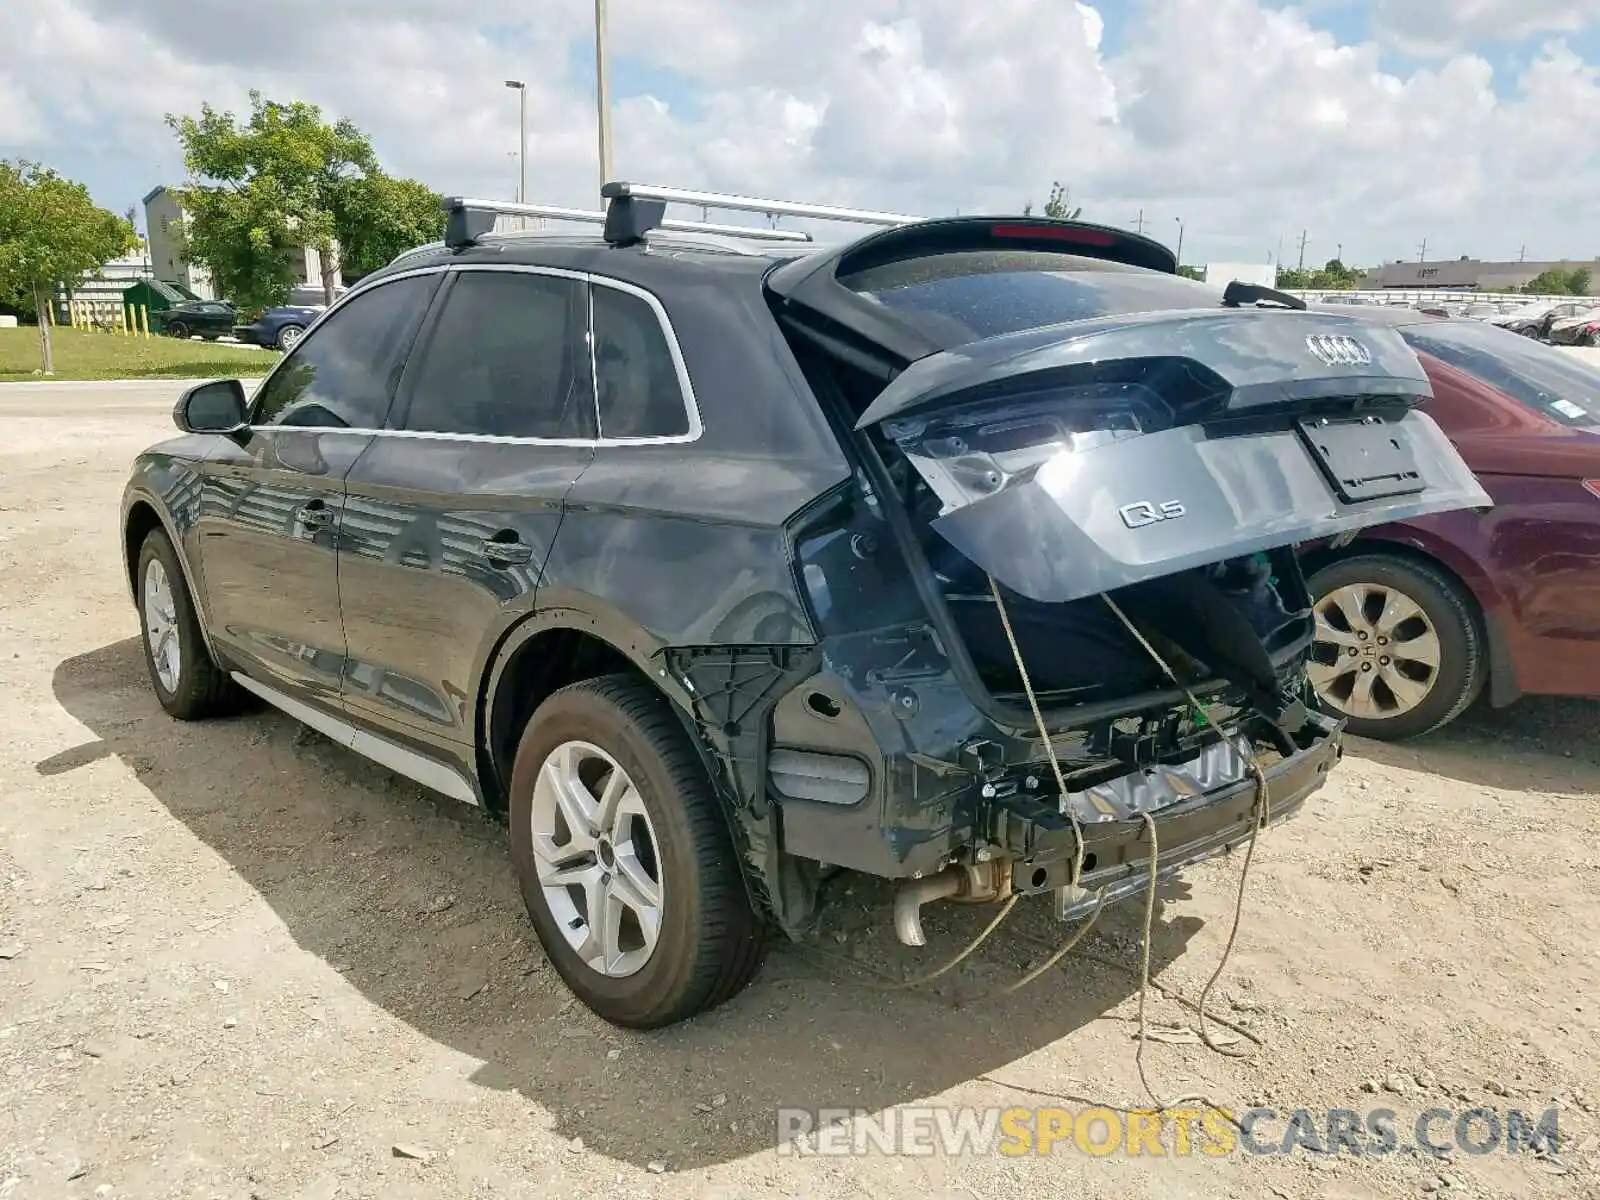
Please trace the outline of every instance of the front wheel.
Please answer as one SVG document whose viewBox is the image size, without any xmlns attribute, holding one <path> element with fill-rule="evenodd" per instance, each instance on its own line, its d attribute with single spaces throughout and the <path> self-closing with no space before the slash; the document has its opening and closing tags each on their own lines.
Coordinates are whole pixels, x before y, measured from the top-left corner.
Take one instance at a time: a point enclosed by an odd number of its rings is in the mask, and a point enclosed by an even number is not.
<svg viewBox="0 0 1600 1200">
<path fill-rule="evenodd" d="M 176 321 L 169 324 L 167 332 L 173 337 L 182 340 L 186 340 L 190 337 L 190 332 L 186 325 L 180 321 Z"/>
<path fill-rule="evenodd" d="M 278 349 L 286 352 L 295 346 L 301 338 L 304 331 L 302 327 L 297 325 L 284 325 L 277 334 L 276 343 Z"/>
<path fill-rule="evenodd" d="M 1352 734 L 1382 740 L 1397 740 L 1425 734 L 1453 720 L 1475 700 L 1487 677 L 1481 637 L 1472 602 L 1441 571 L 1426 563 L 1384 554 L 1365 554 L 1339 560 L 1317 571 L 1307 583 L 1313 598 L 1316 631 L 1307 675 L 1325 706 L 1345 717 Z"/>
<path fill-rule="evenodd" d="M 195 720 L 236 710 L 241 694 L 232 679 L 212 658 L 206 646 L 195 607 L 174 548 L 164 530 L 151 531 L 141 547 L 137 567 L 137 597 L 145 661 L 158 700 L 168 714 L 182 720 Z"/>
<path fill-rule="evenodd" d="M 512 856 L 527 909 L 549 959 L 574 993 L 599 1016 L 619 1026 L 655 1029 L 721 1004 L 747 985 L 762 957 L 764 928 L 749 900 L 719 800 L 688 735 L 665 699 L 645 683 L 627 676 L 610 676 L 574 684 L 551 695 L 532 716 L 518 746 L 510 787 Z"/>
</svg>

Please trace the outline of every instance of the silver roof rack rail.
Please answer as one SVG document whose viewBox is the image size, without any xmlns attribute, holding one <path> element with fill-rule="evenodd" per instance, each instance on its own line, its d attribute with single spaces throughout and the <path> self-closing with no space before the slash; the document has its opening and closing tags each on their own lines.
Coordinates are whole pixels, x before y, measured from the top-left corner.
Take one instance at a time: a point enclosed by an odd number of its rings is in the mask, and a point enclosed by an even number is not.
<svg viewBox="0 0 1600 1200">
<path fill-rule="evenodd" d="M 444 244 L 453 247 L 468 245 L 492 231 L 496 216 L 523 216 L 604 225 L 612 218 L 604 212 L 540 204 L 529 204 L 476 198 L 448 197 L 442 202 L 447 215 L 447 230 Z M 810 234 L 802 231 L 722 224 L 675 219 L 656 221 L 653 227 L 674 233 L 699 234 L 751 241 L 794 243 L 808 243 L 813 240 Z"/>
<path fill-rule="evenodd" d="M 781 216 L 886 226 L 894 226 L 919 222 L 926 218 L 910 215 L 830 206 L 618 181 L 606 183 L 601 195 L 610 200 L 624 199 L 686 204 L 711 209 L 760 213 L 770 216 Z M 664 222 L 661 227 L 668 227 L 672 222 Z"/>
</svg>

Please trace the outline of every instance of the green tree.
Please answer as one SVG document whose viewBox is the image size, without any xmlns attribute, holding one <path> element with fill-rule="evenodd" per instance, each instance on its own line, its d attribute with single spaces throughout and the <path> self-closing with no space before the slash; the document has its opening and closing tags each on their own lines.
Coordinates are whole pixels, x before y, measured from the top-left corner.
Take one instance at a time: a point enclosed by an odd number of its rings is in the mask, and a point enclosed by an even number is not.
<svg viewBox="0 0 1600 1200">
<path fill-rule="evenodd" d="M 168 115 L 167 122 L 180 139 L 190 180 L 178 197 L 186 212 L 182 251 L 187 259 L 207 267 L 222 290 L 244 305 L 280 303 L 294 280 L 288 257 L 298 247 L 310 247 L 319 254 L 327 302 L 334 299 L 336 208 L 352 181 L 378 173 L 376 155 L 368 138 L 347 118 L 328 125 L 316 105 L 298 101 L 286 104 L 270 101 L 252 90 L 250 116 L 242 123 L 234 114 L 203 105 L 199 117 Z"/>
<path fill-rule="evenodd" d="M 54 363 L 48 311 L 50 289 L 59 282 L 71 289 L 111 259 L 136 247 L 138 238 L 128 220 L 94 204 L 85 187 L 33 162 L 0 160 L 0 296 L 30 299 L 38 321 L 43 373 L 53 375 Z"/>
<path fill-rule="evenodd" d="M 1043 210 L 1043 216 L 1055 219 L 1078 220 L 1082 213 L 1081 206 L 1074 207 L 1069 204 L 1069 192 L 1065 185 L 1058 181 L 1052 184 L 1051 190 Z M 1033 204 L 1030 200 L 1024 205 L 1023 215 L 1032 215 Z"/>
<path fill-rule="evenodd" d="M 402 252 L 443 237 L 446 222 L 439 195 L 418 181 L 375 173 L 345 181 L 336 194 L 334 204 L 335 225 L 344 265 L 351 276 L 359 277 L 386 265 Z"/>
<path fill-rule="evenodd" d="M 1204 282 L 1205 278 L 1205 272 L 1203 268 L 1197 266 L 1187 265 L 1178 265 L 1176 269 L 1179 276 L 1192 280 Z"/>
<path fill-rule="evenodd" d="M 1540 273 L 1527 283 L 1520 291 L 1538 295 L 1586 295 L 1592 278 L 1590 269 L 1584 268 L 1566 270 L 1552 268 Z"/>
</svg>

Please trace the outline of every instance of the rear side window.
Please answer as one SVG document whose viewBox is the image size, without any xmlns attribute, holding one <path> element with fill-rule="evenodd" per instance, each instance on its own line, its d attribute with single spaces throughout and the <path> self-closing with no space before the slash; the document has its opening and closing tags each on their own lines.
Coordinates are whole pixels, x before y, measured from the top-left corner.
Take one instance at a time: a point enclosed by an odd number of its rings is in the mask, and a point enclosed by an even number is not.
<svg viewBox="0 0 1600 1200">
<path fill-rule="evenodd" d="M 1570 426 L 1600 425 L 1600 370 L 1574 355 L 1483 323 L 1463 320 L 1407 327 L 1400 331 L 1410 346 L 1472 375 L 1548 417 Z"/>
<path fill-rule="evenodd" d="M 1094 258 L 1041 251 L 1012 251 L 988 249 L 940 254 L 901 260 L 840 277 L 838 283 L 888 308 L 926 338 L 945 347 L 1053 324 L 1133 312 L 1218 307 L 1223 291 L 1187 278 Z"/>
<path fill-rule="evenodd" d="M 439 278 L 427 274 L 380 284 L 352 298 L 315 327 L 279 365 L 256 396 L 253 425 L 372 429 L 383 426 L 399 367 L 426 309 Z"/>
<path fill-rule="evenodd" d="M 402 427 L 410 431 L 508 437 L 567 439 L 593 437 L 592 410 L 585 382 L 588 373 L 578 370 L 582 338 L 579 283 L 568 278 L 523 272 L 465 271 L 457 276 L 437 320 L 407 372 L 405 386 L 408 401 Z"/>
<path fill-rule="evenodd" d="M 595 376 L 601 438 L 654 438 L 684 436 L 690 432 L 687 399 L 659 317 L 653 307 L 642 298 L 614 287 L 597 284 L 591 289 Z"/>
</svg>

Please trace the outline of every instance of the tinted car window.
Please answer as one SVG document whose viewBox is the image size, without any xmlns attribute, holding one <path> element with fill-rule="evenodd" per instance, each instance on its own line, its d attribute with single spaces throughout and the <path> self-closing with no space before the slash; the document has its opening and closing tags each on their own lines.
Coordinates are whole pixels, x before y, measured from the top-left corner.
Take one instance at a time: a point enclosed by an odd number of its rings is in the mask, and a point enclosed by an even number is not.
<svg viewBox="0 0 1600 1200">
<path fill-rule="evenodd" d="M 578 323 L 580 285 L 571 279 L 520 272 L 464 272 L 456 278 L 436 324 L 407 374 L 406 389 L 410 399 L 402 427 L 414 431 L 514 437 L 573 438 L 592 436 L 592 404 L 584 383 L 588 372 L 577 370 L 583 330 Z"/>
<path fill-rule="evenodd" d="M 686 399 L 661 323 L 653 308 L 642 298 L 612 287 L 596 285 L 591 291 L 596 383 L 601 437 L 610 438 L 680 437 L 690 431 Z"/>
<path fill-rule="evenodd" d="M 1577 357 L 1498 328 L 1474 322 L 1449 323 L 1403 328 L 1400 333 L 1415 348 L 1469 373 L 1545 415 L 1569 425 L 1582 426 L 1600 424 L 1600 370 Z"/>
<path fill-rule="evenodd" d="M 349 301 L 308 334 L 269 378 L 256 399 L 252 424 L 366 429 L 383 427 L 398 369 L 437 283 L 437 276 L 416 276 L 379 285 Z"/>
<path fill-rule="evenodd" d="M 1218 307 L 1222 290 L 1182 277 L 1082 256 L 1033 251 L 982 250 L 941 254 L 893 262 L 839 278 L 840 284 L 890 309 L 922 335 L 939 344 L 948 346 L 1057 323 L 1140 311 Z"/>
</svg>

